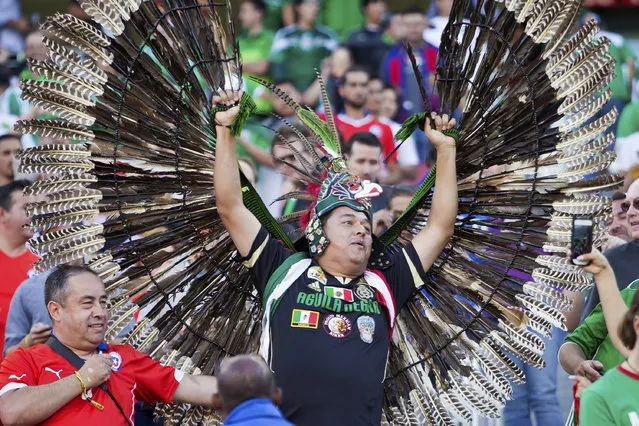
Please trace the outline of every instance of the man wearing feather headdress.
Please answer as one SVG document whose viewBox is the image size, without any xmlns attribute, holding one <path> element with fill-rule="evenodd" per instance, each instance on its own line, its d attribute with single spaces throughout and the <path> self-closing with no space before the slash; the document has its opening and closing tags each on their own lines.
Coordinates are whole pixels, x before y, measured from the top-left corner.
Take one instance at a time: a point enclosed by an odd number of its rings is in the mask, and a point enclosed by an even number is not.
<svg viewBox="0 0 639 426">
<path fill-rule="evenodd" d="M 260 223 L 244 205 L 235 149 L 230 128 L 238 113 L 239 93 L 214 97 L 213 103 L 231 108 L 215 115 L 217 142 L 215 178 L 218 211 L 246 265 L 252 270 L 264 309 L 264 318 L 260 352 L 268 361 L 284 391 L 282 411 L 290 421 L 302 425 L 379 424 L 384 394 L 382 385 L 395 315 L 408 300 L 417 286 L 425 281 L 426 273 L 451 236 L 457 212 L 457 197 L 455 165 L 455 140 L 441 132 L 455 126 L 455 120 L 433 115 L 434 127 L 427 121 L 425 131 L 438 150 L 438 169 L 433 205 L 427 226 L 396 254 L 372 253 L 370 198 L 380 194 L 381 187 L 348 174 L 344 159 L 334 157 L 305 231 L 309 252 L 293 254 L 267 233 Z M 379 269 L 369 269 L 373 256 Z"/>
</svg>

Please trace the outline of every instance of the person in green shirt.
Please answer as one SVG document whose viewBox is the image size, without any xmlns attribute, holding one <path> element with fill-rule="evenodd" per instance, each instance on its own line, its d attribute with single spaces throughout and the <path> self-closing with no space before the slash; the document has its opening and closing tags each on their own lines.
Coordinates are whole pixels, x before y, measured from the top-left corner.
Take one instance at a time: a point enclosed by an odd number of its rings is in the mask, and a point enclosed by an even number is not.
<svg viewBox="0 0 639 426">
<path fill-rule="evenodd" d="M 623 357 L 614 346 L 606 328 L 602 306 L 598 304 L 579 326 L 570 334 L 566 338 L 559 352 L 559 362 L 568 374 L 586 376 L 592 383 L 601 377 L 601 373 L 613 369 L 624 361 Z M 625 304 L 629 306 L 639 286 L 639 280 L 635 280 L 625 289 L 620 292 Z"/>
<path fill-rule="evenodd" d="M 274 33 L 263 28 L 263 21 L 266 5 L 263 0 L 242 0 L 240 4 L 239 15 L 239 19 L 241 23 L 242 29 L 237 38 L 241 55 L 243 70 L 246 75 L 253 75 L 270 82 L 270 74 L 269 72 L 270 64 L 268 56 L 273 40 Z M 246 90 L 251 93 L 257 104 L 258 111 L 265 113 L 272 111 L 272 105 L 266 96 L 261 96 L 263 93 L 263 87 L 250 79 L 245 79 L 246 86 Z"/>
<path fill-rule="evenodd" d="M 294 12 L 292 4 L 292 0 L 265 0 L 264 2 L 266 6 L 263 23 L 265 28 L 270 31 L 275 32 L 283 26 L 292 25 L 295 21 Z"/>
<path fill-rule="evenodd" d="M 313 90 L 313 84 L 316 78 L 316 69 L 320 69 L 322 63 L 338 46 L 337 38 L 333 31 L 328 28 L 316 25 L 316 21 L 319 10 L 318 0 L 295 0 L 296 24 L 280 29 L 275 35 L 271 49 L 269 58 L 271 62 L 271 73 L 275 81 L 287 80 L 292 82 L 299 91 L 304 95 L 309 89 Z"/>
<path fill-rule="evenodd" d="M 639 294 L 635 291 L 629 308 L 623 295 L 618 289 L 614 273 L 607 259 L 596 249 L 590 253 L 577 258 L 590 263 L 582 268 L 593 275 L 600 296 L 604 319 L 610 340 L 625 361 L 581 392 L 579 419 L 581 426 L 609 425 L 620 426 L 635 426 L 639 424 L 639 358 L 639 345 L 636 340 L 639 333 Z M 583 389 L 587 383 L 587 377 L 575 378 Z M 639 213 L 633 206 L 633 213 Z"/>
<path fill-rule="evenodd" d="M 338 36 L 340 41 L 345 42 L 351 32 L 361 29 L 365 22 L 362 4 L 361 0 L 322 0 L 320 13 L 318 21 L 323 25 L 331 28 Z"/>
</svg>

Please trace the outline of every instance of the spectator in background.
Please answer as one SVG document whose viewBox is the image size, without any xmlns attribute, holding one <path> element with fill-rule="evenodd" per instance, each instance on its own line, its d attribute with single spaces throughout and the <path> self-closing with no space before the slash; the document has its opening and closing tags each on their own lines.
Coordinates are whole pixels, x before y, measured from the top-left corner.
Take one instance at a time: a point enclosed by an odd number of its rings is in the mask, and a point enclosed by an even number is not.
<svg viewBox="0 0 639 426">
<path fill-rule="evenodd" d="M 339 89 L 339 93 L 344 102 L 344 110 L 334 117 L 336 126 L 346 142 L 357 132 L 370 132 L 378 138 L 382 145 L 384 159 L 390 155 L 390 160 L 388 164 L 388 183 L 398 182 L 397 155 L 392 153 L 394 149 L 394 140 L 391 128 L 380 121 L 367 111 L 365 107 L 368 96 L 369 73 L 363 68 L 354 66 L 345 72 L 343 84 Z"/>
<path fill-rule="evenodd" d="M 594 248 L 592 253 L 580 256 L 578 260 L 583 260 L 589 263 L 582 269 L 594 275 L 597 291 L 601 296 L 603 313 L 608 334 L 613 344 L 625 361 L 615 369 L 607 371 L 603 377 L 583 391 L 580 402 L 579 419 L 581 426 L 617 425 L 635 425 L 639 419 L 639 404 L 637 398 L 639 391 L 639 345 L 636 338 L 639 333 L 639 294 L 635 292 L 629 308 L 620 291 L 611 266 L 605 257 Z M 589 383 L 585 377 L 574 377 L 582 389 Z"/>
<path fill-rule="evenodd" d="M 610 218 L 606 224 L 608 234 L 627 242 L 631 241 L 628 222 L 627 219 L 627 212 L 624 212 L 622 206 L 626 198 L 625 194 L 621 192 L 615 192 L 612 196 L 612 213 Z"/>
<path fill-rule="evenodd" d="M 366 20 L 364 28 L 355 31 L 350 34 L 347 40 L 346 44 L 352 53 L 355 64 L 367 68 L 371 75 L 376 75 L 379 71 L 381 65 L 387 52 L 391 46 L 387 43 L 382 24 L 386 10 L 386 0 L 363 0 L 362 3 L 364 10 Z"/>
<path fill-rule="evenodd" d="M 331 105 L 335 111 L 339 111 L 343 110 L 344 106 L 343 100 L 339 94 L 339 87 L 342 87 L 344 75 L 348 69 L 350 69 L 353 64 L 352 56 L 350 50 L 343 46 L 341 46 L 334 50 L 332 54 L 328 59 L 329 72 L 328 76 L 325 80 L 326 88 Z"/>
<path fill-rule="evenodd" d="M 220 406 L 224 426 L 293 426 L 283 416 L 277 407 L 281 400 L 281 389 L 276 387 L 274 376 L 267 364 L 260 357 L 253 355 L 241 355 L 224 359 L 220 364 L 217 376 L 218 382 L 218 392 L 214 397 L 215 405 Z"/>
<path fill-rule="evenodd" d="M 621 211 L 627 215 L 628 228 L 631 240 L 627 243 L 608 250 L 604 253 L 613 271 L 620 289 L 625 288 L 639 276 L 639 180 L 635 180 L 630 186 L 626 194 L 626 198 L 621 204 Z M 582 322 L 600 301 L 598 291 L 592 291 L 587 299 L 581 316 Z"/>
<path fill-rule="evenodd" d="M 263 23 L 265 29 L 274 33 L 282 27 L 291 25 L 295 23 L 295 17 L 292 0 L 265 0 L 266 9 L 265 10 Z"/>
<path fill-rule="evenodd" d="M 401 107 L 398 121 L 403 121 L 411 115 L 423 111 L 423 101 L 410 60 L 402 44 L 396 44 L 387 54 L 382 65 L 381 74 L 385 82 L 400 89 L 401 99 Z M 434 80 L 438 49 L 424 41 L 423 34 L 427 23 L 423 11 L 417 8 L 413 8 L 403 13 L 403 22 L 405 30 L 405 41 L 410 44 L 423 77 L 423 83 L 433 110 L 437 110 L 439 101 L 432 91 Z"/>
<path fill-rule="evenodd" d="M 317 172 L 313 168 L 314 163 L 311 161 L 310 154 L 306 147 L 298 135 L 298 132 L 308 139 L 312 139 L 314 136 L 306 126 L 296 124 L 293 128 L 286 126 L 281 127 L 278 133 L 274 136 L 272 146 L 272 155 L 277 165 L 278 170 L 285 179 L 280 191 L 280 196 L 295 191 L 306 191 L 309 179 L 306 176 L 315 174 Z M 308 207 L 309 203 L 305 201 L 292 198 L 283 202 L 283 210 L 282 214 L 285 215 L 304 210 Z"/>
<path fill-rule="evenodd" d="M 380 182 L 382 166 L 382 145 L 379 139 L 373 133 L 367 132 L 359 132 L 352 135 L 345 145 L 344 154 L 348 162 L 350 172 L 357 176 L 362 180 L 366 180 L 377 183 Z M 386 208 L 387 202 L 386 188 L 380 196 L 371 199 L 373 216 L 373 223 L 375 223 L 375 213 Z"/>
<path fill-rule="evenodd" d="M 636 169 L 639 164 L 639 99 L 629 103 L 623 108 L 617 122 L 617 129 L 615 146 L 616 158 L 611 167 L 615 172 L 628 175 L 633 174 L 633 168 Z"/>
<path fill-rule="evenodd" d="M 390 212 L 391 223 L 395 222 L 404 212 L 408 207 L 410 203 L 416 192 L 416 188 L 412 186 L 404 185 L 400 185 L 395 187 L 392 192 L 388 202 L 388 208 Z"/>
<path fill-rule="evenodd" d="M 362 27 L 364 23 L 364 18 L 360 0 L 353 0 L 349 1 L 339 0 L 320 0 L 320 12 L 318 22 L 332 29 L 337 35 L 340 42 L 345 41 L 351 32 Z"/>
<path fill-rule="evenodd" d="M 45 343 L 49 337 L 52 324 L 44 300 L 44 290 L 46 279 L 50 273 L 44 273 L 30 277 L 19 286 L 12 298 L 7 318 L 4 345 L 4 357 L 21 347 L 25 349 L 40 343 Z"/>
<path fill-rule="evenodd" d="M 397 44 L 404 40 L 406 36 L 406 30 L 404 24 L 403 14 L 399 13 L 393 13 L 388 19 L 388 24 L 385 30 L 385 35 L 388 40 L 392 42 L 392 44 Z"/>
<path fill-rule="evenodd" d="M 558 353 L 559 360 L 564 370 L 570 375 L 584 377 L 591 383 L 597 381 L 604 373 L 612 370 L 624 361 L 622 354 L 615 348 L 608 333 L 601 304 L 598 304 L 577 328 L 570 334 L 566 338 Z M 639 280 L 636 280 L 620 292 L 625 303 L 630 306 L 639 285 Z"/>
<path fill-rule="evenodd" d="M 277 81 L 286 80 L 291 81 L 302 95 L 303 103 L 313 107 L 317 102 L 318 96 L 311 100 L 306 92 L 311 91 L 320 94 L 312 85 L 316 79 L 316 70 L 338 45 L 337 39 L 333 31 L 325 27 L 316 25 L 316 21 L 319 10 L 318 0 L 295 0 L 296 23 L 281 29 L 275 34 L 269 57 L 272 77 Z"/>
<path fill-rule="evenodd" d="M 13 133 L 4 132 L 4 134 L 0 134 L 0 186 L 6 185 L 14 181 L 14 164 L 16 161 L 16 153 L 22 148 L 19 136 Z"/>
<path fill-rule="evenodd" d="M 239 12 L 239 19 L 242 25 L 242 29 L 237 37 L 242 59 L 243 72 L 249 75 L 253 75 L 268 81 L 270 80 L 270 75 L 269 71 L 270 65 L 268 57 L 274 34 L 264 28 L 262 23 L 266 6 L 264 0 L 242 0 Z M 259 93 L 264 92 L 264 87 L 249 79 L 245 79 L 246 90 L 253 95 L 259 110 L 265 112 L 271 111 L 272 106 L 265 97 L 261 97 Z"/>
<path fill-rule="evenodd" d="M 416 191 L 414 187 L 407 185 L 399 185 L 395 187 L 394 186 L 388 199 L 388 203 L 386 208 L 375 213 L 373 219 L 373 233 L 378 236 L 394 223 L 403 213 L 408 207 Z"/>
<path fill-rule="evenodd" d="M 370 79 L 367 86 L 367 101 L 365 107 L 369 113 L 377 117 L 379 116 L 379 111 L 381 104 L 381 99 L 382 91 L 384 87 L 384 82 L 380 78 L 372 76 Z"/>
<path fill-rule="evenodd" d="M 399 146 L 397 151 L 398 156 L 397 158 L 402 180 L 414 181 L 419 175 L 420 156 L 417 148 L 415 136 L 417 134 L 423 135 L 422 131 L 418 129 L 414 134 L 410 136 L 399 145 L 400 142 L 395 142 L 395 146 Z M 383 123 L 389 126 L 394 136 L 402 126 L 394 120 L 398 113 L 399 109 L 399 96 L 397 89 L 387 84 L 381 91 L 378 119 Z M 426 143 L 425 135 L 422 139 L 426 148 L 427 145 L 432 151 L 432 146 Z"/>
<path fill-rule="evenodd" d="M 453 0 L 435 0 L 434 2 L 437 11 L 437 15 L 429 18 L 427 27 L 423 33 L 423 39 L 429 44 L 438 48 L 439 47 L 444 29 L 448 22 L 450 13 L 452 8 Z"/>
<path fill-rule="evenodd" d="M 0 271 L 2 271 L 2 284 L 0 288 L 0 353 L 4 352 L 5 329 L 6 321 L 12 297 L 19 285 L 27 278 L 28 272 L 38 257 L 27 250 L 26 243 L 32 234 L 27 226 L 30 220 L 25 213 L 25 206 L 30 199 L 21 192 L 29 185 L 28 181 L 18 180 L 0 187 Z"/>
<path fill-rule="evenodd" d="M 0 13 L 0 49 L 5 49 L 13 54 L 17 54 L 24 51 L 24 35 L 32 28 L 27 19 L 22 16 L 19 0 L 0 0 L 0 9 L 3 13 Z"/>
</svg>

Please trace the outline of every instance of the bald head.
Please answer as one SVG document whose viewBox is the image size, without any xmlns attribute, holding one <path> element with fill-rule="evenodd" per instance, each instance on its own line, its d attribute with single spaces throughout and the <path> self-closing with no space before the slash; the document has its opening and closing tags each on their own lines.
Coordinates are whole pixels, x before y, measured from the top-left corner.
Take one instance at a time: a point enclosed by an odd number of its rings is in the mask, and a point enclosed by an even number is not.
<svg viewBox="0 0 639 426">
<path fill-rule="evenodd" d="M 276 390 L 274 377 L 268 366 L 260 357 L 252 355 L 241 355 L 224 359 L 221 363 L 219 371 L 217 374 L 218 386 L 218 390 L 224 412 L 228 413 L 241 403 L 250 399 L 261 398 L 272 400 Z"/>
</svg>

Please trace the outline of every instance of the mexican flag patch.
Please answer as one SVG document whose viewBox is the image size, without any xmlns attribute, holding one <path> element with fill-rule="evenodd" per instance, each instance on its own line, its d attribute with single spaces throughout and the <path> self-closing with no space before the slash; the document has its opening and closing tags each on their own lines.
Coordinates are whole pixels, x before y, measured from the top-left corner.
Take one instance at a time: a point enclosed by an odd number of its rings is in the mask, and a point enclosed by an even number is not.
<svg viewBox="0 0 639 426">
<path fill-rule="evenodd" d="M 300 328 L 318 328 L 319 318 L 319 312 L 315 311 L 302 310 L 298 309 L 294 309 L 292 312 L 291 327 Z"/>
<path fill-rule="evenodd" d="M 353 302 L 354 299 L 352 290 L 338 287 L 332 287 L 328 286 L 324 288 L 324 293 L 330 297 L 339 299 L 343 300 L 347 302 Z"/>
</svg>

